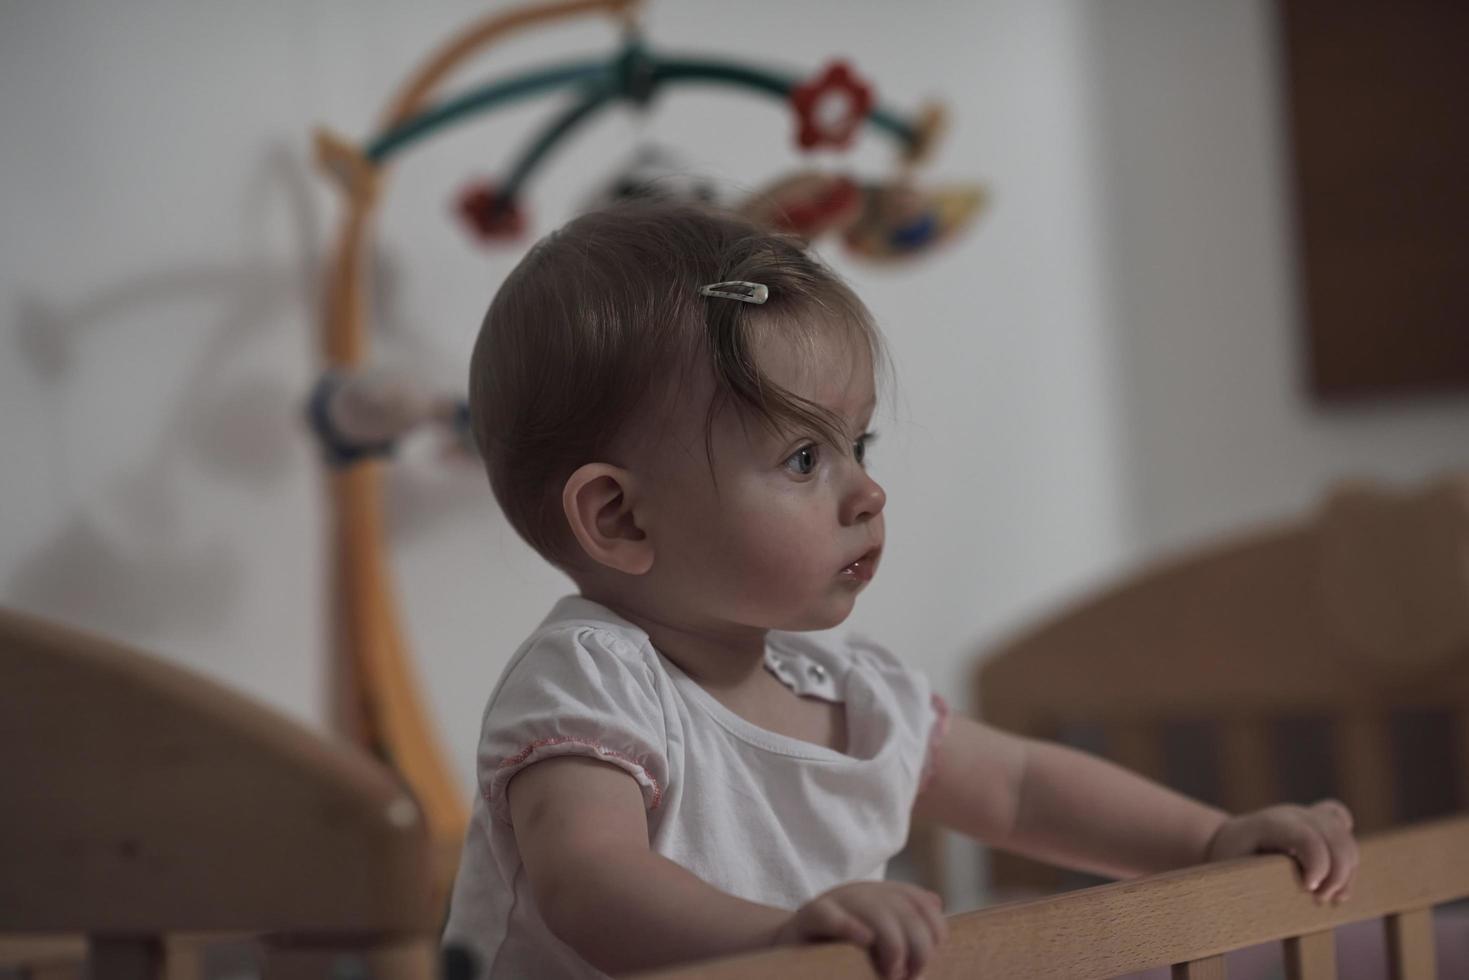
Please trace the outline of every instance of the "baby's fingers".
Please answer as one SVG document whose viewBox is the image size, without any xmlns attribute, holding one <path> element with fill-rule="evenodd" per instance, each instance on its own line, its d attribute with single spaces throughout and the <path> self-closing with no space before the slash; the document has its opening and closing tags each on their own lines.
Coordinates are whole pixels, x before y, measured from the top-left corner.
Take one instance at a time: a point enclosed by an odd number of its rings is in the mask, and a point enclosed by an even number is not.
<svg viewBox="0 0 1469 980">
<path fill-rule="evenodd" d="M 1288 820 L 1283 830 L 1282 846 L 1294 857 L 1301 869 L 1305 888 L 1316 893 L 1331 870 L 1332 863 L 1330 850 L 1320 830 L 1314 821 L 1305 816 Z"/>
<path fill-rule="evenodd" d="M 1354 828 L 1354 818 L 1350 810 L 1340 801 L 1333 799 L 1326 799 L 1316 803 L 1311 808 L 1313 812 L 1320 812 L 1335 818 L 1345 825 L 1345 829 L 1350 833 Z"/>
<path fill-rule="evenodd" d="M 887 980 L 904 980 L 908 975 L 909 946 L 907 933 L 897 915 L 892 909 L 882 908 L 870 915 L 868 922 L 875 932 L 875 939 L 871 950 L 880 975 Z"/>
<path fill-rule="evenodd" d="M 936 894 L 923 888 L 912 887 L 909 893 L 915 908 L 928 928 L 933 945 L 936 946 L 946 940 L 948 935 L 947 922 L 943 913 L 943 899 Z"/>
<path fill-rule="evenodd" d="M 873 930 L 859 918 L 834 901 L 820 901 L 809 906 L 806 926 L 803 931 L 808 939 L 824 939 L 849 942 L 859 946 L 868 946 L 876 938 Z"/>
<path fill-rule="evenodd" d="M 906 904 L 894 908 L 895 917 L 902 931 L 907 950 L 903 968 L 896 973 L 887 975 L 911 978 L 918 978 L 930 963 L 943 931 L 942 918 L 938 915 L 936 903 L 916 895 L 909 895 Z"/>
<path fill-rule="evenodd" d="M 916 903 L 901 916 L 906 933 L 908 948 L 906 964 L 906 976 L 910 978 L 918 978 L 927 966 L 940 939 L 928 912 Z"/>
<path fill-rule="evenodd" d="M 1331 871 L 1322 883 L 1318 893 L 1323 901 L 1339 902 L 1343 897 L 1356 871 L 1359 861 L 1358 845 L 1351 833 L 1351 816 L 1344 806 L 1334 801 L 1325 801 L 1312 807 L 1309 812 L 1318 827 L 1330 853 Z"/>
</svg>

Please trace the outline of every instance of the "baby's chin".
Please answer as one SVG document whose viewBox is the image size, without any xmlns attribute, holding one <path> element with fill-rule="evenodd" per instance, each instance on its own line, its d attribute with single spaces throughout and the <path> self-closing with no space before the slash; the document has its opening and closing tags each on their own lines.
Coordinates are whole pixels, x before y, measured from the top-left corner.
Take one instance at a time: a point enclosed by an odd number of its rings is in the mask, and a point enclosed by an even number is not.
<svg viewBox="0 0 1469 980">
<path fill-rule="evenodd" d="M 788 632 L 807 632 L 831 629 L 841 625 L 849 618 L 855 607 L 856 594 L 852 593 L 846 596 L 835 598 L 809 608 L 796 611 L 787 616 L 781 618 L 781 624 L 770 628 Z"/>
</svg>

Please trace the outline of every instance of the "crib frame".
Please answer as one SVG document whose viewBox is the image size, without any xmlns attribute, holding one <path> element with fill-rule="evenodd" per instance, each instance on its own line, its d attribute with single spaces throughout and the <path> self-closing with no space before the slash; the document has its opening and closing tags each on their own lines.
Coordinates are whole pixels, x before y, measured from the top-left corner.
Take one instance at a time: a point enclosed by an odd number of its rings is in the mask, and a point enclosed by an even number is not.
<svg viewBox="0 0 1469 980">
<path fill-rule="evenodd" d="M 1333 929 L 1349 923 L 1381 918 L 1386 932 L 1390 976 L 1397 980 L 1430 980 L 1435 976 L 1432 907 L 1469 897 L 1469 815 L 1384 831 L 1363 841 L 1360 867 L 1350 900 L 1339 906 L 1320 906 L 1302 888 L 1293 861 L 1283 856 L 1253 857 L 1084 889 L 1036 900 L 1006 904 L 950 918 L 951 935 L 925 973 L 925 980 L 956 980 L 979 977 L 1012 980 L 1098 980 L 1169 965 L 1176 980 L 1225 980 L 1225 952 L 1281 940 L 1290 980 L 1333 980 L 1336 975 Z M 851 945 L 832 944 L 782 949 L 645 974 L 639 980 L 871 980 L 877 976 L 865 952 Z"/>
</svg>

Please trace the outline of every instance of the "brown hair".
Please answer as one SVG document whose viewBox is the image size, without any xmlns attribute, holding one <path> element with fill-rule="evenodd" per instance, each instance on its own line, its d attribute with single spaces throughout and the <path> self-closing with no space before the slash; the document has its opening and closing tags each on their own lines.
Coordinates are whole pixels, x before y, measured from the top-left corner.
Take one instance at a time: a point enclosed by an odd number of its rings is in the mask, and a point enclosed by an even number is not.
<svg viewBox="0 0 1469 980">
<path fill-rule="evenodd" d="M 772 383 L 760 370 L 752 350 L 753 331 L 773 328 L 807 343 L 833 328 L 866 345 L 875 369 L 885 364 L 881 339 L 865 306 L 837 276 L 807 252 L 801 240 L 770 232 L 731 214 L 673 201 L 633 201 L 583 215 L 539 242 L 504 281 L 487 312 L 472 354 L 469 384 L 470 423 L 495 495 L 511 524 L 539 553 L 559 565 L 569 558 L 570 537 L 560 501 L 564 482 L 580 465 L 605 458 L 614 439 L 652 399 L 670 392 L 670 382 L 702 368 L 712 373 L 716 392 L 706 414 L 706 440 L 716 413 L 728 403 L 770 426 L 809 427 L 835 445 L 841 445 L 840 424 L 827 410 Z M 743 279 L 767 285 L 770 298 L 762 305 L 699 295 L 701 284 Z"/>
</svg>

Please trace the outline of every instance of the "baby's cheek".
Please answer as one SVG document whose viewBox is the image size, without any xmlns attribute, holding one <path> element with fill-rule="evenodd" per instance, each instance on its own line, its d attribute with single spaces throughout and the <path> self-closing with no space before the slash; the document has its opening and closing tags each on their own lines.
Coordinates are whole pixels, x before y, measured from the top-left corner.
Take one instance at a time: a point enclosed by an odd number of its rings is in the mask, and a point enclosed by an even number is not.
<svg viewBox="0 0 1469 980">
<path fill-rule="evenodd" d="M 774 510 L 751 516 L 736 533 L 733 548 L 738 552 L 741 571 L 748 576 L 755 577 L 768 586 L 764 591 L 784 589 L 809 578 L 817 568 L 824 567 L 826 549 L 811 521 Z"/>
</svg>

